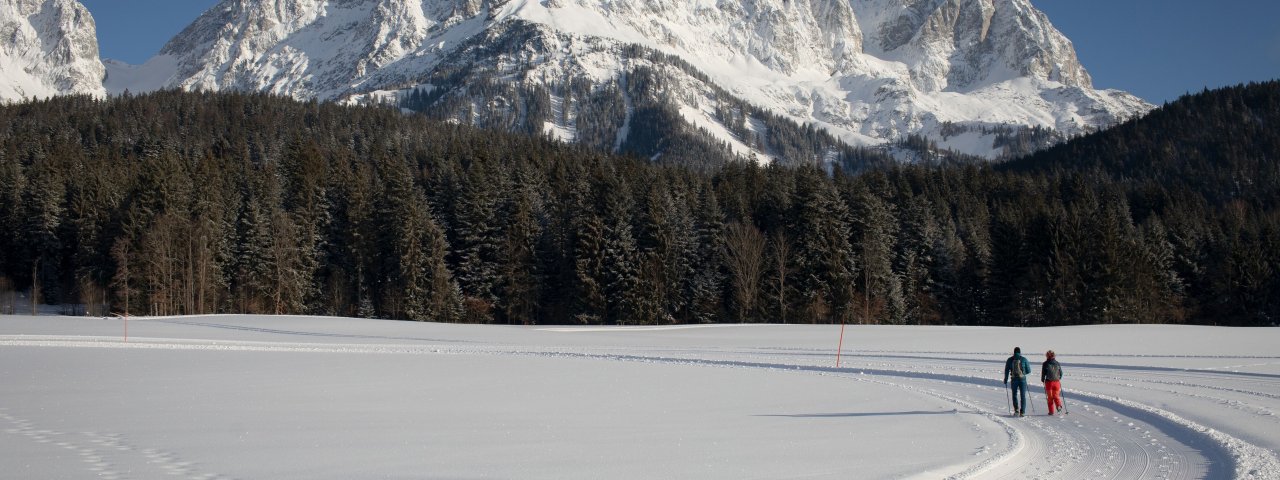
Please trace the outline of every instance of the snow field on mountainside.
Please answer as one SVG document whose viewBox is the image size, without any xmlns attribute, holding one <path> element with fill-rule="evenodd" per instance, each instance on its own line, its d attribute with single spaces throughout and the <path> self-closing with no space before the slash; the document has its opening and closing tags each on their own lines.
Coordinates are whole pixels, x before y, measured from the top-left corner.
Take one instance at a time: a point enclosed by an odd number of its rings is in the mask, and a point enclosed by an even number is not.
<svg viewBox="0 0 1280 480">
<path fill-rule="evenodd" d="M 526 327 L 452 325 L 320 317 L 212 316 L 130 319 L 126 343 L 122 318 L 0 316 L 0 469 L 22 478 L 926 478 L 1162 479 L 1279 477 L 1280 356 L 1274 353 L 1280 330 L 1173 326 L 1104 326 L 1027 329 L 959 327 L 849 326 L 838 368 L 834 353 L 840 326 L 754 325 L 638 327 Z M 1033 365 L 1029 417 L 1013 418 L 1000 373 L 1013 346 L 1021 346 Z M 1068 415 L 1048 416 L 1037 374 L 1046 349 L 1058 351 Z"/>
<path fill-rule="evenodd" d="M 579 82 L 610 89 L 627 83 L 624 77 L 637 68 L 667 69 L 653 93 L 679 111 L 689 126 L 706 129 L 708 136 L 766 162 L 780 151 L 737 136 L 707 113 L 724 100 L 720 92 L 803 125 L 815 126 L 854 146 L 888 146 L 911 135 L 921 135 L 965 153 L 995 158 L 1005 152 L 994 143 L 997 128 L 1048 127 L 1068 136 L 1104 127 L 1149 111 L 1153 106 L 1124 92 L 1094 89 L 1071 44 L 1029 1 L 908 3 L 902 0 L 792 2 L 773 0 L 742 2 L 622 2 L 587 0 L 480 2 L 467 0 L 326 2 L 313 0 L 284 0 L 277 2 L 223 2 L 204 13 L 143 66 L 107 61 L 106 91 L 140 93 L 166 87 L 202 91 L 260 91 L 306 99 L 364 103 L 387 91 L 406 95 L 448 72 L 475 72 L 474 81 L 487 81 L 482 72 L 498 72 L 500 81 L 526 87 L 551 87 Z M 576 138 L 575 126 L 563 119 L 546 120 L 533 128 L 568 142 Z M 645 60 L 622 54 L 631 45 L 678 58 L 696 72 L 686 71 L 665 60 Z M 627 124 L 632 108 L 623 117 L 612 119 Z"/>
</svg>

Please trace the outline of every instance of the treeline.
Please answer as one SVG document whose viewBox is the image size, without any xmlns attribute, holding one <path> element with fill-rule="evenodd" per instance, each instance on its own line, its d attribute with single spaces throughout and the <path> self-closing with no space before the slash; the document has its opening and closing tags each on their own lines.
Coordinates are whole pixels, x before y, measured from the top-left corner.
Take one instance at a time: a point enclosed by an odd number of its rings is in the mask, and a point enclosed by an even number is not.
<svg viewBox="0 0 1280 480">
<path fill-rule="evenodd" d="M 1148 235 L 1169 243 L 1158 250 L 1172 268 L 1161 274 L 1177 287 L 1181 315 L 1200 323 L 1274 325 L 1280 318 L 1280 212 L 1280 80 L 1225 88 L 1186 96 L 1157 109 L 1144 117 L 999 166 L 999 171 L 1015 175 L 1046 175 L 1056 179 L 1072 179 L 1087 186 L 1106 183 L 1111 190 L 1122 193 L 1132 222 L 1149 231 Z"/>
<path fill-rule="evenodd" d="M 519 323 L 648 324 L 720 322 L 850 322 L 924 324 L 1041 325 L 1135 322 L 1273 325 L 1280 310 L 1280 218 L 1275 211 L 1275 158 L 1258 158 L 1255 172 L 1161 184 L 1096 164 L 900 166 L 858 174 L 734 162 L 709 170 L 695 159 L 668 158 L 661 162 L 609 155 L 536 137 L 487 131 L 401 114 L 397 110 L 298 102 L 266 95 L 161 92 L 106 100 L 72 96 L 0 108 L 0 288 L 33 293 L 41 302 L 86 304 L 98 309 L 130 314 L 301 313 L 443 321 Z M 1264 123 L 1280 120 L 1272 106 L 1250 112 Z M 1235 142 L 1275 141 L 1276 133 L 1263 131 Z M 1246 185 L 1200 185 L 1220 178 L 1249 179 Z M 1236 120 L 1223 120 L 1226 136 Z M 1264 88 L 1275 103 L 1277 87 Z"/>
</svg>

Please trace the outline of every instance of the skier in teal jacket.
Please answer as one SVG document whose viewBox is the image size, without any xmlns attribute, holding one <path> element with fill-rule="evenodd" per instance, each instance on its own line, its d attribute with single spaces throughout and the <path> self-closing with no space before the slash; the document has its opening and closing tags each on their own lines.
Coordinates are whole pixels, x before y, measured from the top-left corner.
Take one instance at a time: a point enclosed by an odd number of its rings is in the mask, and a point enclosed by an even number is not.
<svg viewBox="0 0 1280 480">
<path fill-rule="evenodd" d="M 1026 378 L 1031 371 L 1029 361 L 1021 355 L 1020 347 L 1015 347 L 1013 355 L 1006 360 L 1004 372 L 1004 383 L 1008 387 L 1011 377 L 1013 382 L 1012 387 L 1012 396 L 1014 408 L 1014 414 L 1021 416 L 1025 415 L 1026 406 L 1027 388 Z"/>
</svg>

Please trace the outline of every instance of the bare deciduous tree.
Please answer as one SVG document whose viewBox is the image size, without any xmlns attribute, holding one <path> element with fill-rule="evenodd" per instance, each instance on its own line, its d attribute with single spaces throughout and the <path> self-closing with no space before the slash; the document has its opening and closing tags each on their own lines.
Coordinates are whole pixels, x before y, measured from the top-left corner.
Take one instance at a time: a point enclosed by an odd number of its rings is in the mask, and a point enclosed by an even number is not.
<svg viewBox="0 0 1280 480">
<path fill-rule="evenodd" d="M 760 281 L 762 275 L 765 240 L 763 235 L 754 225 L 735 222 L 728 226 L 725 236 L 725 259 L 731 274 L 738 321 L 746 321 L 753 310 L 759 293 Z"/>
<path fill-rule="evenodd" d="M 117 265 L 117 269 L 112 281 L 117 289 L 118 295 L 122 296 L 124 301 L 124 306 L 123 315 L 128 316 L 130 311 L 130 300 L 132 289 L 130 283 L 130 258 L 131 246 L 128 238 L 122 237 L 116 241 L 111 250 L 111 254 Z"/>
<path fill-rule="evenodd" d="M 790 273 L 791 241 L 782 230 L 778 230 L 773 237 L 772 243 L 773 249 L 772 267 L 774 271 L 774 276 L 778 307 L 779 319 L 780 323 L 787 323 L 788 303 L 787 281 Z"/>
</svg>

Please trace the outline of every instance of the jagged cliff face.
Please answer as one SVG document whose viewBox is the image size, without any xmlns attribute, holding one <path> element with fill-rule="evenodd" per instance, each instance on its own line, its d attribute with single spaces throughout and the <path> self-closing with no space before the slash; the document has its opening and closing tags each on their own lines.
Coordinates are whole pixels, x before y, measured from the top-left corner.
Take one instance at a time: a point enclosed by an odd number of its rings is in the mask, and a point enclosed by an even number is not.
<svg viewBox="0 0 1280 480">
<path fill-rule="evenodd" d="M 1002 153 L 995 131 L 1039 127 L 1068 135 L 1103 126 L 1149 111 L 1151 105 L 1123 92 L 1094 90 L 1069 41 L 1027 0 L 224 0 L 171 41 L 148 65 L 133 70 L 120 66 L 118 78 L 148 78 L 152 84 L 118 84 L 113 87 L 267 91 L 296 97 L 359 102 L 402 96 L 417 89 L 447 89 L 459 95 L 478 95 L 467 84 L 504 82 L 520 88 L 585 83 L 626 93 L 623 103 L 661 98 L 690 125 L 709 131 L 738 152 L 766 158 L 779 153 L 757 140 L 764 135 L 757 117 L 727 120 L 714 110 L 729 96 L 802 123 L 820 126 L 853 145 L 879 145 L 914 134 L 928 137 L 943 146 L 992 158 Z M 544 130 L 573 141 L 579 132 L 573 123 L 575 103 L 552 92 L 554 112 Z M 456 120 L 486 124 L 495 103 L 508 106 L 518 99 L 472 98 L 474 106 Z M 640 68 L 662 74 L 642 92 L 635 92 L 626 80 Z M 668 59 L 622 54 L 635 46 L 667 55 Z M 617 115 L 632 115 L 630 106 L 617 109 Z M 613 123 L 628 125 L 629 116 Z"/>
<path fill-rule="evenodd" d="M 482 3 L 477 0 L 408 1 L 402 0 L 228 0 L 208 11 L 166 45 L 159 54 L 177 60 L 175 71 L 166 85 L 198 90 L 219 90 L 232 89 L 268 91 L 301 98 L 334 99 L 358 90 L 363 80 L 396 61 L 433 50 L 423 42 L 434 34 L 481 14 Z"/>
<path fill-rule="evenodd" d="M 854 0 L 860 11 L 867 13 L 862 18 L 872 40 L 867 49 L 870 55 L 907 64 L 918 89 L 927 91 L 948 90 L 963 91 L 991 83 L 1019 77 L 1026 77 L 1057 82 L 1072 87 L 1091 88 L 1091 79 L 1079 62 L 1070 41 L 1053 27 L 1045 16 L 1024 0 Z"/>
<path fill-rule="evenodd" d="M 85 93 L 101 96 L 105 94 L 102 82 L 106 71 L 99 57 L 96 30 L 93 18 L 81 4 L 74 0 L 0 0 L 0 97 L 0 101 L 18 101 L 31 98 L 44 98 L 55 95 Z"/>
</svg>

